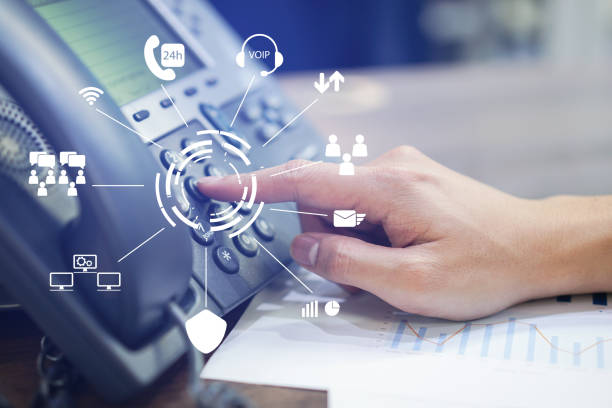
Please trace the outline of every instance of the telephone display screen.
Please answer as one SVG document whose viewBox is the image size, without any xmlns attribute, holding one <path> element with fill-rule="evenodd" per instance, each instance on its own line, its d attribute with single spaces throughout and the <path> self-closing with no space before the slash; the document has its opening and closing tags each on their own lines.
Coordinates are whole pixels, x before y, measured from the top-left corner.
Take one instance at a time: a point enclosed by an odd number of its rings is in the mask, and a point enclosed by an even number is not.
<svg viewBox="0 0 612 408">
<path fill-rule="evenodd" d="M 167 43 L 182 43 L 180 39 L 155 12 L 150 6 L 141 1 L 131 0 L 28 0 L 30 4 L 60 36 L 89 69 L 119 106 L 123 105 L 160 88 L 162 81 L 152 74 L 145 63 L 143 50 L 147 38 L 154 34 L 158 36 L 160 44 L 154 51 L 155 59 L 161 67 L 161 47 Z M 185 47 L 184 66 L 174 70 L 178 79 L 204 67 L 204 63 Z"/>
</svg>

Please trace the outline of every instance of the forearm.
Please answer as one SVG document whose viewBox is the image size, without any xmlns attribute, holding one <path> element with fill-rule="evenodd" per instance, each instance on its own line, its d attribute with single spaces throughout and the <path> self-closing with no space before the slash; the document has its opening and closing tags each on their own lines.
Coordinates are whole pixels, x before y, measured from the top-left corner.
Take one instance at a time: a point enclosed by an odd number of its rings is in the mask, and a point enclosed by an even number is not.
<svg viewBox="0 0 612 408">
<path fill-rule="evenodd" d="M 612 291 L 612 196 L 587 197 L 567 196 L 559 196 L 539 201 L 539 217 L 543 224 L 542 237 L 547 240 L 543 249 L 543 262 L 549 266 L 543 276 L 545 280 L 540 282 L 547 295 Z"/>
</svg>

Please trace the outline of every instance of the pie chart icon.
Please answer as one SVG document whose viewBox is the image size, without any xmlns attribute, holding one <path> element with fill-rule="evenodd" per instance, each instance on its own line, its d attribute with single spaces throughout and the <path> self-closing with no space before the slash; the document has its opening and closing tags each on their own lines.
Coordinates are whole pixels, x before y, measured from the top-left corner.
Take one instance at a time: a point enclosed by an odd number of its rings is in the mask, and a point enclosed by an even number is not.
<svg viewBox="0 0 612 408">
<path fill-rule="evenodd" d="M 331 317 L 335 316 L 339 313 L 340 309 L 340 305 L 337 301 L 333 300 L 332 301 L 328 301 L 325 305 L 324 309 L 326 314 Z"/>
</svg>

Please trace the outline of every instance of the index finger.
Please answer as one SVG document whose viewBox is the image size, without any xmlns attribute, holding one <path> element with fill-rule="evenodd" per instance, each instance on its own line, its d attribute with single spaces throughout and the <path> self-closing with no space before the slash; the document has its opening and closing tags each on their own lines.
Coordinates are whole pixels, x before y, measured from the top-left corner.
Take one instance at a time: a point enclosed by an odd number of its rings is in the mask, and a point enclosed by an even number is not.
<svg viewBox="0 0 612 408">
<path fill-rule="evenodd" d="M 238 201 L 242 196 L 245 184 L 253 190 L 251 174 L 255 176 L 256 182 L 256 202 L 282 202 L 293 201 L 304 206 L 326 210 L 350 209 L 367 212 L 369 220 L 381 219 L 385 192 L 376 179 L 376 169 L 369 167 L 355 167 L 355 174 L 350 176 L 339 175 L 339 164 L 316 162 L 300 160 L 294 160 L 282 165 L 260 170 L 241 176 L 242 184 L 238 184 L 238 179 L 236 175 L 221 177 L 205 177 L 198 180 L 198 189 L 204 194 L 212 198 L 224 201 Z"/>
</svg>

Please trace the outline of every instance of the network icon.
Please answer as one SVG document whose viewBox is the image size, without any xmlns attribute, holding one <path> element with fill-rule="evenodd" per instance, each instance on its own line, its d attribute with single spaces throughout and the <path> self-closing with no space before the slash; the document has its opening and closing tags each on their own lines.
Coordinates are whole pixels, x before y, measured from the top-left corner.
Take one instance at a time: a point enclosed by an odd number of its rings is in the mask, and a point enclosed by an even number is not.
<svg viewBox="0 0 612 408">
<path fill-rule="evenodd" d="M 93 106 L 94 104 L 100 96 L 104 94 L 104 91 L 96 87 L 90 86 L 91 87 L 86 87 L 81 89 L 78 93 L 85 99 L 90 106 Z"/>
</svg>

